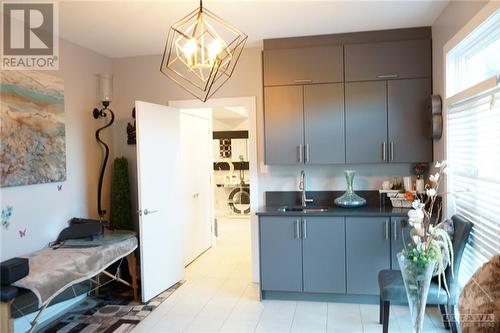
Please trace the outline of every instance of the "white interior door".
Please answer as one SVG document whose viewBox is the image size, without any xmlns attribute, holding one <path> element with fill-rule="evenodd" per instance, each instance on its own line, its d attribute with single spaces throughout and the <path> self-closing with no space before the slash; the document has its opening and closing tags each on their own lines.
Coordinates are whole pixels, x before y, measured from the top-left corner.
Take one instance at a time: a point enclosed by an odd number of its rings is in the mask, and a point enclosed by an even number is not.
<svg viewBox="0 0 500 333">
<path fill-rule="evenodd" d="M 181 158 L 183 186 L 183 194 L 185 207 L 184 211 L 186 215 L 184 221 L 185 222 L 184 263 L 187 265 L 195 259 L 212 245 L 212 231 L 213 194 L 211 181 L 213 172 L 212 151 L 212 131 L 211 114 L 201 114 L 200 110 L 196 113 L 186 113 L 181 111 L 180 117 L 181 121 Z"/>
<path fill-rule="evenodd" d="M 136 112 L 137 169 L 139 220 L 140 259 L 141 274 L 142 301 L 146 302 L 182 279 L 184 274 L 183 255 L 183 234 L 181 200 L 178 192 L 181 187 L 180 176 L 180 118 L 179 111 L 171 107 L 136 101 L 135 106 Z"/>
</svg>

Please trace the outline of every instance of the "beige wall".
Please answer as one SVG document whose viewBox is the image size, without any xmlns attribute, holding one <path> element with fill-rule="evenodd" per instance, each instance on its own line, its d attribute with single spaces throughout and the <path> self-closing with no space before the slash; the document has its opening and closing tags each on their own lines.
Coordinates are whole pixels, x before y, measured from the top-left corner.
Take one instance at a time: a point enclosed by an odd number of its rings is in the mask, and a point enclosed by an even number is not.
<svg viewBox="0 0 500 333">
<path fill-rule="evenodd" d="M 64 80 L 65 114 L 66 120 L 66 145 L 67 181 L 60 183 L 53 183 L 23 186 L 1 189 L 1 206 L 12 205 L 14 209 L 10 227 L 6 230 L 1 228 L 1 260 L 20 255 L 39 249 L 55 239 L 71 217 L 97 217 L 96 194 L 99 167 L 101 162 L 101 151 L 95 140 L 94 134 L 95 130 L 102 122 L 93 119 L 91 112 L 96 103 L 96 84 L 95 73 L 111 72 L 111 63 L 110 59 L 88 50 L 61 40 L 60 45 L 60 68 L 59 73 Z M 106 183 L 103 196 L 105 207 L 108 207 L 109 187 Z M 20 238 L 17 230 L 27 228 L 26 237 Z M 63 185 L 62 191 L 56 190 L 59 184 Z"/>
<path fill-rule="evenodd" d="M 444 98 L 444 53 L 443 49 L 446 43 L 483 7 L 487 4 L 487 1 L 451 1 L 436 20 L 432 26 L 433 50 L 433 93 Z M 444 152 L 444 139 L 445 133 L 443 133 L 443 138 L 434 142 L 434 160 L 441 160 L 445 159 Z"/>
</svg>

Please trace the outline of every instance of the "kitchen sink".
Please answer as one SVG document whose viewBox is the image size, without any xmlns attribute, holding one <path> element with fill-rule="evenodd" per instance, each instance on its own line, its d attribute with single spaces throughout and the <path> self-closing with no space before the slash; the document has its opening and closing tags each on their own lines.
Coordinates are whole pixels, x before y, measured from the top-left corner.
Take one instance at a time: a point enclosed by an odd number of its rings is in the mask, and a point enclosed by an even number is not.
<svg viewBox="0 0 500 333">
<path fill-rule="evenodd" d="M 276 209 L 280 212 L 298 212 L 309 213 L 320 212 L 324 212 L 328 211 L 329 208 L 325 206 L 308 207 L 296 206 L 283 206 Z"/>
</svg>

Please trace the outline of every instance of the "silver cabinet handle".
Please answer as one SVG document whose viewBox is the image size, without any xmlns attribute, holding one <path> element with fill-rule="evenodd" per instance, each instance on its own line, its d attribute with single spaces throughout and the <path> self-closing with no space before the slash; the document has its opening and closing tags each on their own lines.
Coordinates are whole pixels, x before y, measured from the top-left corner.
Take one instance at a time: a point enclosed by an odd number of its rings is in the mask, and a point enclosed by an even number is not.
<svg viewBox="0 0 500 333">
<path fill-rule="evenodd" d="M 302 235 L 303 239 L 306 239 L 307 237 L 307 220 L 305 219 L 303 219 L 302 224 L 303 224 L 302 226 L 303 230 L 302 231 Z"/>
<path fill-rule="evenodd" d="M 385 236 L 386 240 L 389 240 L 389 223 L 387 219 L 385 221 Z"/>
<path fill-rule="evenodd" d="M 381 74 L 376 76 L 378 77 L 376 78 L 382 78 L 380 79 L 389 78 L 398 78 L 398 74 Z"/>
<path fill-rule="evenodd" d="M 298 79 L 294 80 L 294 83 L 310 83 L 313 81 L 310 79 Z"/>
<path fill-rule="evenodd" d="M 304 156 L 305 154 L 304 160 L 305 158 L 305 163 L 309 163 L 310 157 L 310 153 L 309 144 L 306 144 L 305 147 L 305 152 Z"/>
<path fill-rule="evenodd" d="M 397 225 L 396 221 L 393 221 L 393 238 L 396 242 L 397 238 Z"/>
<path fill-rule="evenodd" d="M 294 237 L 295 239 L 299 239 L 300 237 L 299 229 L 300 227 L 300 219 L 298 219 L 295 221 L 294 230 Z"/>
<path fill-rule="evenodd" d="M 394 144 L 391 140 L 390 145 L 390 160 L 393 161 L 394 159 Z"/>
<path fill-rule="evenodd" d="M 159 211 L 157 210 L 152 210 L 144 209 L 143 214 L 146 215 L 154 214 L 155 213 Z"/>
<path fill-rule="evenodd" d="M 297 153 L 298 163 L 301 164 L 303 160 L 304 153 L 303 152 L 303 145 L 301 144 L 300 143 L 297 147 Z"/>
<path fill-rule="evenodd" d="M 382 144 L 382 160 L 385 161 L 386 161 L 387 156 L 386 155 L 386 144 L 385 140 Z"/>
</svg>

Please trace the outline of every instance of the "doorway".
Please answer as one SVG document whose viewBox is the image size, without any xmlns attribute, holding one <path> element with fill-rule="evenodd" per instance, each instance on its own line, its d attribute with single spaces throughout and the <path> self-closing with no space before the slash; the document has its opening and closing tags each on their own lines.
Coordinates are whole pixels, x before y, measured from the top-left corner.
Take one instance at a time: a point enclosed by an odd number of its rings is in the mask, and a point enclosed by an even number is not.
<svg viewBox="0 0 500 333">
<path fill-rule="evenodd" d="M 211 217 L 209 224 L 203 224 L 201 217 L 190 216 L 186 219 L 191 221 L 186 228 L 186 244 L 206 244 L 206 237 L 195 240 L 195 233 L 199 237 L 203 234 L 202 230 L 210 230 L 211 236 L 211 241 L 208 247 L 212 247 L 211 256 L 219 252 L 213 249 L 231 244 L 232 251 L 243 253 L 248 252 L 252 258 L 249 270 L 254 271 L 256 251 L 251 244 L 257 244 L 252 240 L 256 239 L 256 220 L 253 213 L 258 208 L 257 197 L 257 172 L 255 98 L 234 98 L 212 99 L 204 103 L 196 100 L 170 101 L 168 105 L 179 109 L 188 125 L 195 118 L 211 119 L 211 130 L 210 139 L 202 144 L 200 140 L 208 136 L 198 134 L 204 126 L 189 125 L 185 136 L 181 134 L 181 140 L 187 142 L 187 146 L 181 143 L 181 156 L 187 156 L 183 163 L 184 180 L 194 173 L 202 174 L 199 163 L 191 162 L 195 154 L 186 152 L 191 150 L 196 151 L 197 159 L 208 151 L 211 156 L 211 165 L 205 169 L 211 173 L 212 198 L 207 200 L 199 196 L 197 205 L 206 211 L 210 211 Z M 186 245 L 190 250 L 186 249 L 185 264 L 196 262 L 196 258 L 204 253 L 205 249 L 201 245 L 196 248 Z M 196 196 L 198 190 L 190 190 L 190 186 L 195 187 L 200 181 L 195 177 L 191 177 L 185 187 L 187 193 L 184 197 L 186 202 L 193 201 L 189 194 Z M 198 214 L 186 208 L 185 212 L 191 215 Z M 196 142 L 200 143 L 197 147 L 189 149 Z M 238 251 L 238 247 L 246 247 L 243 252 Z M 197 165 L 197 171 L 193 170 L 193 165 Z M 247 239 L 248 241 L 235 241 L 238 239 Z M 211 145 L 209 149 L 205 148 L 207 143 Z M 181 120 L 181 133 L 183 128 Z M 206 204 L 212 205 L 207 208 Z"/>
<path fill-rule="evenodd" d="M 180 109 L 180 151 L 182 187 L 178 190 L 182 195 L 182 201 L 184 214 L 183 218 L 184 232 L 184 265 L 188 265 L 212 246 L 213 193 L 212 186 L 213 174 L 211 170 L 213 157 L 211 152 L 212 146 L 211 142 L 212 132 L 212 114 L 210 109 Z"/>
</svg>

